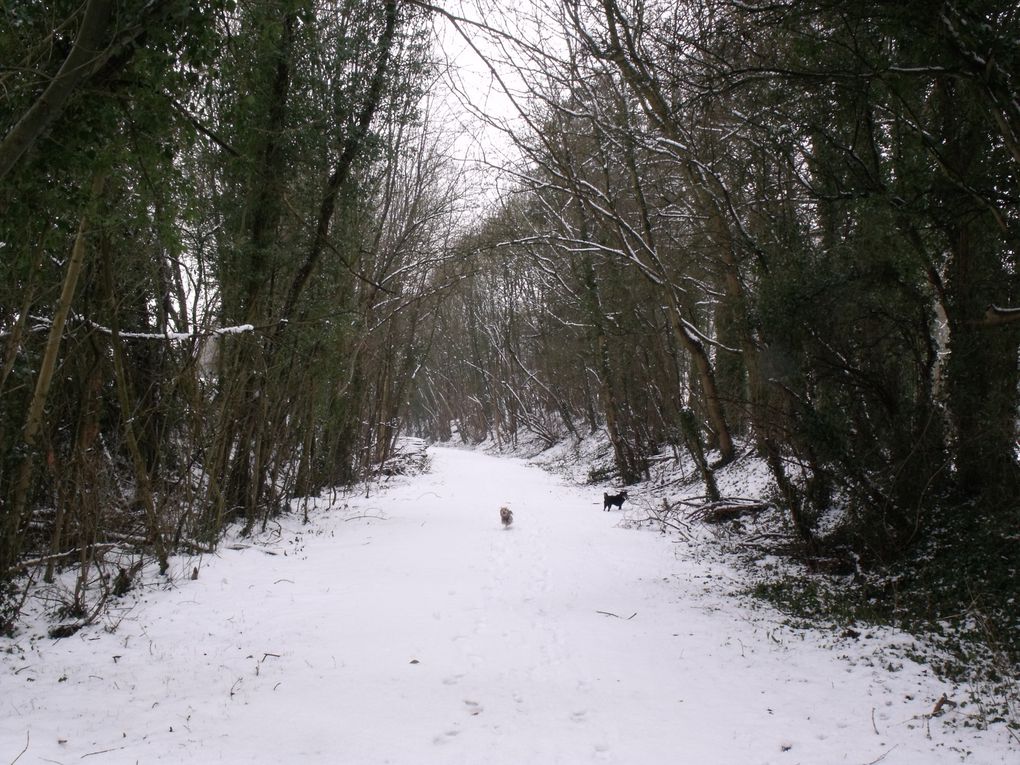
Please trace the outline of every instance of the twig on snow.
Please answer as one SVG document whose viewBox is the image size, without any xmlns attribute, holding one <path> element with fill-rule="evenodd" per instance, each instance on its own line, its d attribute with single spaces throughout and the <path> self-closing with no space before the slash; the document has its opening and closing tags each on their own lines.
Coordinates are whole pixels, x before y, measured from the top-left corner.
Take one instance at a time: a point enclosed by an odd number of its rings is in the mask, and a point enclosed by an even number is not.
<svg viewBox="0 0 1020 765">
<path fill-rule="evenodd" d="M 11 761 L 10 765 L 14 765 L 27 751 L 29 747 L 30 743 L 30 731 L 26 731 L 26 743 L 24 747 L 18 755 Z"/>
<path fill-rule="evenodd" d="M 943 693 L 936 703 L 933 709 L 928 716 L 930 717 L 934 717 L 939 715 L 947 704 L 951 706 L 955 707 L 956 703 L 948 699 L 947 694 Z"/>
<path fill-rule="evenodd" d="M 624 618 L 615 613 L 598 610 L 597 609 L 596 613 L 617 618 L 623 618 L 624 620 L 628 620 L 632 619 L 636 616 L 637 612 L 634 612 L 631 616 Z"/>
<path fill-rule="evenodd" d="M 82 755 L 80 759 L 86 758 L 90 756 L 98 755 L 125 749 L 127 747 L 121 746 L 87 753 Z"/>
<path fill-rule="evenodd" d="M 896 744 L 888 749 L 881 755 L 877 758 L 865 764 L 866 765 L 875 765 L 883 760 L 894 750 L 900 745 Z"/>
</svg>

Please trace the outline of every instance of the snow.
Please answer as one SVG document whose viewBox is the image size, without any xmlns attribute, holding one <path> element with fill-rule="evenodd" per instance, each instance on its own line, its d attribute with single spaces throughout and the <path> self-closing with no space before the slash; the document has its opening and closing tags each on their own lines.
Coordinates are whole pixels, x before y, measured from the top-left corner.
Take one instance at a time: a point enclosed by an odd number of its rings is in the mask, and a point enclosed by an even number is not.
<svg viewBox="0 0 1020 765">
<path fill-rule="evenodd" d="M 745 765 L 815 763 L 912 764 L 1017 762 L 1018 747 L 1002 724 L 982 731 L 968 725 L 964 706 L 927 719 L 943 692 L 959 702 L 966 691 L 937 680 L 924 665 L 888 655 L 888 647 L 910 639 L 888 630 L 857 640 L 786 627 L 780 614 L 735 595 L 745 584 L 741 572 L 699 545 L 620 523 L 625 513 L 601 511 L 602 488 L 577 486 L 524 461 L 434 446 L 430 474 L 392 480 L 381 492 L 318 502 L 305 526 L 297 512 L 260 540 L 234 540 L 214 556 L 176 560 L 170 581 L 151 573 L 148 585 L 123 598 L 102 623 L 60 640 L 44 638 L 46 623 L 37 615 L 12 639 L 0 641 L 0 763 L 76 762 L 329 763 L 701 763 Z M 497 510 L 506 503 L 514 512 L 514 526 L 503 530 Z"/>
</svg>

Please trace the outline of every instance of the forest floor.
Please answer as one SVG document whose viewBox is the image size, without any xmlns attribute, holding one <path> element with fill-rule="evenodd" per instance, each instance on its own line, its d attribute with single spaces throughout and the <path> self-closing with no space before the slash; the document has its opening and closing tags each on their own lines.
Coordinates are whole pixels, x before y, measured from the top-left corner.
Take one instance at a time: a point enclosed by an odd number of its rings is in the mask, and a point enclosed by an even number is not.
<svg viewBox="0 0 1020 765">
<path fill-rule="evenodd" d="M 663 535 L 636 520 L 634 510 L 602 512 L 602 489 L 577 485 L 520 459 L 494 457 L 477 451 L 432 447 L 430 473 L 393 479 L 369 493 L 316 500 L 307 526 L 297 512 L 256 539 L 230 538 L 217 555 L 176 560 L 169 579 L 149 572 L 144 583 L 120 599 L 101 621 L 61 640 L 50 639 L 41 604 L 30 604 L 26 624 L 13 638 L 0 640 L 0 763 L 153 763 L 506 763 L 706 763 L 727 765 L 1016 763 L 1020 744 L 1003 723 L 982 727 L 967 702 L 981 690 L 942 682 L 917 656 L 911 636 L 888 629 L 867 630 L 856 638 L 790 626 L 781 614 L 746 596 L 747 576 L 704 541 Z M 512 507 L 516 521 L 505 530 L 497 517 L 500 505 Z"/>
</svg>

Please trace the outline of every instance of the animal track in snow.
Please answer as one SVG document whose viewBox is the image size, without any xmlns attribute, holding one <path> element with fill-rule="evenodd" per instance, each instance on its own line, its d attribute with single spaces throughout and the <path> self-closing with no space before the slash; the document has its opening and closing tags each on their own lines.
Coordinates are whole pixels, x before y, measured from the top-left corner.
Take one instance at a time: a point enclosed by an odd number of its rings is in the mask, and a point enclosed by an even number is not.
<svg viewBox="0 0 1020 765">
<path fill-rule="evenodd" d="M 445 732 L 433 738 L 433 744 L 440 745 L 447 744 L 460 734 L 460 730 L 452 729 Z"/>
</svg>

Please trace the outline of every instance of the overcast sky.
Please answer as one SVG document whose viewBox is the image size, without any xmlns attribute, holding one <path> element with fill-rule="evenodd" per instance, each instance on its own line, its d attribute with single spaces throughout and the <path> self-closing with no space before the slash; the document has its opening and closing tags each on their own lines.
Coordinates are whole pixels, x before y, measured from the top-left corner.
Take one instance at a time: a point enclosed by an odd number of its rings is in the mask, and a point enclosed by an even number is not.
<svg viewBox="0 0 1020 765">
<path fill-rule="evenodd" d="M 521 83 L 519 76 L 506 62 L 507 54 L 484 30 L 469 23 L 454 23 L 438 13 L 435 17 L 436 43 L 447 68 L 437 88 L 439 116 L 444 126 L 456 133 L 451 145 L 451 155 L 471 167 L 480 194 L 489 201 L 495 197 L 500 177 L 498 168 L 518 157 L 506 130 L 520 124 L 516 107 L 504 90 L 504 85 L 519 94 Z M 505 10 L 507 4 L 486 0 L 447 0 L 442 6 L 458 17 L 500 29 L 516 28 L 520 20 Z"/>
</svg>

